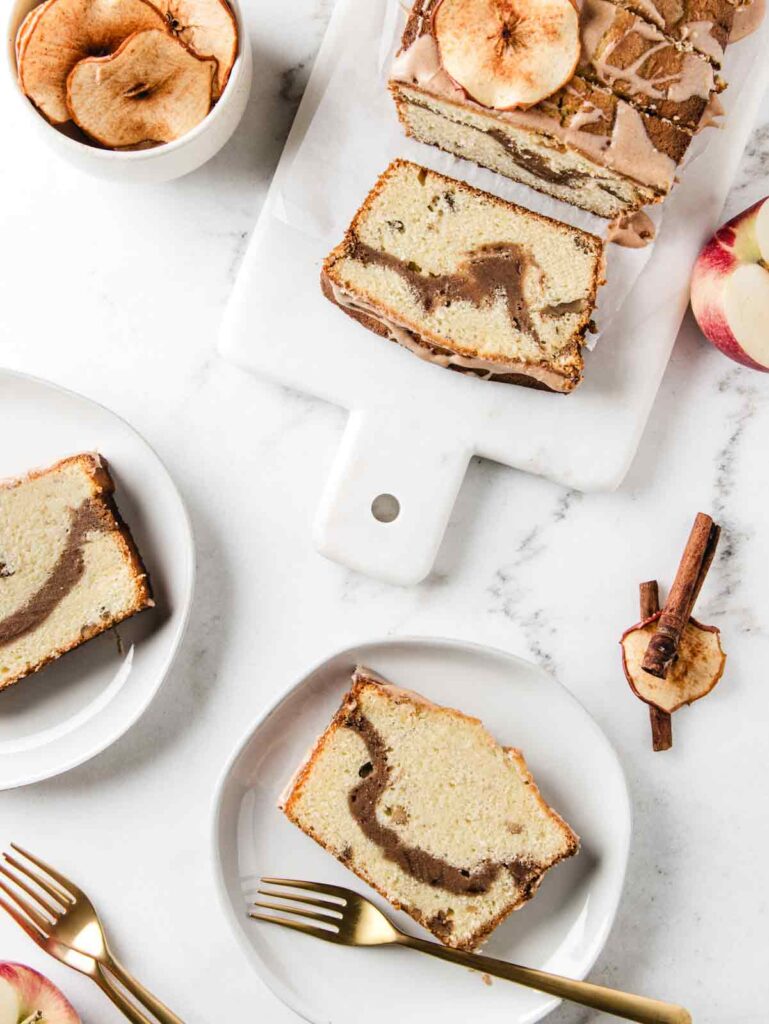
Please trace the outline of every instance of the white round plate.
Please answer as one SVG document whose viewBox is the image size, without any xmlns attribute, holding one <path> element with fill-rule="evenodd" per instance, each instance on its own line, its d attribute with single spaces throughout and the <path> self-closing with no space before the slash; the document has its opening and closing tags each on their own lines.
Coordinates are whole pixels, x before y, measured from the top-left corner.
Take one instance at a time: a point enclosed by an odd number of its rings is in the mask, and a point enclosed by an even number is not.
<svg viewBox="0 0 769 1024">
<path fill-rule="evenodd" d="M 481 975 L 399 948 L 359 949 L 342 947 L 248 918 L 247 909 L 262 874 L 334 882 L 360 891 L 381 905 L 405 931 L 420 931 L 411 919 L 386 907 L 384 901 L 284 818 L 276 807 L 281 791 L 338 706 L 356 662 L 362 662 L 399 685 L 481 718 L 500 743 L 521 747 L 545 797 L 582 836 L 581 853 L 548 873 L 536 898 L 501 925 L 483 949 L 488 955 L 583 979 L 603 947 L 618 906 L 627 862 L 631 827 L 628 792 L 617 756 L 596 723 L 569 693 L 537 667 L 499 651 L 445 640 L 400 639 L 370 643 L 341 652 L 311 671 L 264 713 L 236 752 L 219 785 L 214 812 L 213 849 L 218 888 L 228 919 L 261 977 L 284 1003 L 313 1024 L 381 1024 L 466 1023 L 527 1024 L 540 1019 L 557 1005 L 557 999 L 498 980 L 487 986 Z"/>
<path fill-rule="evenodd" d="M 165 678 L 180 642 L 191 605 L 194 576 L 194 548 L 188 515 L 176 488 L 158 457 L 141 437 L 120 417 L 86 398 L 37 379 L 0 370 L 0 478 L 18 476 L 78 452 L 96 451 L 107 459 L 116 485 L 116 502 L 133 535 L 150 575 L 157 606 L 118 626 L 122 654 L 114 631 L 108 631 L 0 694 L 0 789 L 14 788 L 57 775 L 97 755 L 124 734 L 148 706 Z"/>
</svg>

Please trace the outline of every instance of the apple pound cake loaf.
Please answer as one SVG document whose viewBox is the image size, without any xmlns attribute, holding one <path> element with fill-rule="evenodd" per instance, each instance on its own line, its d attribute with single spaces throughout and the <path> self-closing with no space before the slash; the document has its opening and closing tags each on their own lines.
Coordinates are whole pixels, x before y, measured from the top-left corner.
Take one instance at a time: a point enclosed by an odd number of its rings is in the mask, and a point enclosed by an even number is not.
<svg viewBox="0 0 769 1024">
<path fill-rule="evenodd" d="M 455 180 L 403 160 L 395 160 L 383 174 L 356 215 L 341 244 L 334 249 L 324 263 L 321 280 L 324 294 L 351 316 L 380 335 L 392 339 L 426 360 L 480 377 L 564 393 L 573 390 L 582 378 L 584 337 L 591 324 L 597 290 L 603 280 L 604 246 L 597 237 L 521 208 Z"/>
<path fill-rule="evenodd" d="M 153 604 L 148 578 L 131 537 L 112 500 L 114 486 L 105 462 L 98 455 L 82 454 L 68 458 L 43 471 L 0 484 L 0 691 L 130 616 Z"/>
<path fill-rule="evenodd" d="M 408 913 L 446 945 L 467 950 L 475 949 L 505 917 L 532 898 L 549 868 L 578 851 L 579 838 L 543 800 L 519 750 L 501 747 L 478 720 L 400 689 L 359 667 L 338 712 L 291 784 L 281 807 L 289 819 L 394 905 Z"/>
<path fill-rule="evenodd" d="M 414 138 L 466 158 L 570 204 L 610 219 L 622 216 L 665 198 L 694 134 L 719 108 L 717 95 L 724 85 L 716 73 L 734 16 L 733 5 L 724 0 L 568 0 L 415 0 L 391 74 L 390 86 L 404 129 Z"/>
</svg>

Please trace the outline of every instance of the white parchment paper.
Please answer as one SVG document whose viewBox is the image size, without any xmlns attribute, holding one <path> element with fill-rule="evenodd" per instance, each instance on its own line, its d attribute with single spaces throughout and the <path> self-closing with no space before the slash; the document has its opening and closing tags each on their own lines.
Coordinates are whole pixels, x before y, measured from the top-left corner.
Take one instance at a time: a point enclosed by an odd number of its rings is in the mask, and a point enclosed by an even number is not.
<svg viewBox="0 0 769 1024">
<path fill-rule="evenodd" d="M 398 0 L 358 0 L 349 11 L 346 36 L 338 49 L 338 58 L 332 76 L 283 180 L 273 210 L 279 219 L 311 236 L 324 239 L 330 249 L 340 240 L 355 212 L 381 172 L 396 157 L 407 158 L 538 212 L 601 236 L 605 235 L 607 221 L 470 163 L 405 137 L 386 86 L 391 61 L 398 47 L 406 15 Z M 629 249 L 610 244 L 607 251 L 607 283 L 599 293 L 596 317 L 600 333 L 591 337 L 590 349 L 607 329 L 654 252 L 653 244 L 643 249 Z M 738 43 L 728 51 L 723 75 L 730 84 L 722 100 L 727 111 L 738 109 L 741 87 L 757 61 L 769 59 L 761 50 L 762 33 Z M 685 187 L 687 169 L 707 151 L 708 142 L 717 128 L 703 131 L 692 143 L 677 187 Z M 660 230 L 664 215 L 664 204 L 646 210 Z"/>
</svg>

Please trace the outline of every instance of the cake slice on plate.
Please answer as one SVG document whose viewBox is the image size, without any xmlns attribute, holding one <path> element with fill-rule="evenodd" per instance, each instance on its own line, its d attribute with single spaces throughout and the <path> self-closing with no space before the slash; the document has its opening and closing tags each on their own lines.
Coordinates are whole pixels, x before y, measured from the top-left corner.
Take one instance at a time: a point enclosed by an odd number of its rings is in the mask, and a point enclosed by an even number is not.
<svg viewBox="0 0 769 1024">
<path fill-rule="evenodd" d="M 520 751 L 500 746 L 478 720 L 385 682 L 368 669 L 359 667 L 339 710 L 290 785 L 281 805 L 288 818 L 393 904 L 409 914 L 446 945 L 468 950 L 476 948 L 507 915 L 532 898 L 549 868 L 578 851 L 579 838 L 541 796 Z"/>
<path fill-rule="evenodd" d="M 583 368 L 582 348 L 591 323 L 598 287 L 603 282 L 604 244 L 598 237 L 524 209 L 458 181 L 403 160 L 395 160 L 383 174 L 356 215 L 343 240 L 326 259 L 321 275 L 324 294 L 366 327 L 438 365 L 486 378 L 564 393 L 573 390 L 581 380 Z"/>
<path fill-rule="evenodd" d="M 105 462 L 96 454 L 81 454 L 60 461 L 48 469 L 30 473 L 27 477 L 0 483 L 0 690 L 8 687 L 63 654 L 153 604 L 148 577 L 127 527 L 122 521 L 112 498 L 114 486 Z"/>
</svg>

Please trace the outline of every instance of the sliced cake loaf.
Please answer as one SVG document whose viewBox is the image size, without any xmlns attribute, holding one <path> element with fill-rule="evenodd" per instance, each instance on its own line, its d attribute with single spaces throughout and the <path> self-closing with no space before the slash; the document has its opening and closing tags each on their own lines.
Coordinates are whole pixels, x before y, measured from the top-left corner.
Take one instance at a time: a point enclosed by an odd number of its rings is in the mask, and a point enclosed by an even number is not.
<svg viewBox="0 0 769 1024">
<path fill-rule="evenodd" d="M 547 869 L 578 851 L 579 838 L 543 800 L 519 750 L 499 746 L 478 720 L 388 684 L 365 668 L 359 668 L 338 712 L 291 784 L 281 806 L 289 819 L 398 908 L 405 911 L 447 945 L 468 950 L 476 948 L 507 915 L 533 897 Z"/>
<path fill-rule="evenodd" d="M 341 244 L 334 249 L 323 265 L 322 286 L 326 296 L 371 330 L 440 365 L 486 378 L 568 393 L 580 382 L 583 368 L 582 349 L 603 275 L 603 243 L 595 236 L 518 207 L 463 183 L 398 159 L 382 175 L 356 215 Z"/>
<path fill-rule="evenodd" d="M 451 84 L 442 89 L 392 80 L 390 84 L 401 123 L 409 136 L 476 163 L 557 199 L 609 219 L 629 213 L 662 200 L 674 184 L 676 168 L 691 143 L 691 136 L 670 122 L 660 121 L 577 75 L 563 90 L 529 110 L 494 111 L 469 101 Z M 400 73 L 412 77 L 404 61 Z"/>
<path fill-rule="evenodd" d="M 415 0 L 392 71 L 390 86 L 403 127 L 414 138 L 466 158 L 569 203 L 610 219 L 663 199 L 674 185 L 676 170 L 691 143 L 692 133 L 714 108 L 720 86 L 714 65 L 722 51 L 710 44 L 709 23 L 696 21 L 704 4 L 718 5 L 723 25 L 717 37 L 724 42 L 729 12 L 719 6 L 728 0 L 688 0 L 689 22 L 681 12 L 677 21 L 669 0 L 585 0 L 580 6 L 577 54 L 574 72 L 560 88 L 532 104 L 493 107 L 477 101 L 444 67 L 434 19 L 441 0 Z M 496 66 L 505 60 L 505 38 L 495 47 L 500 25 L 490 22 L 487 28 L 477 22 L 479 1 L 469 0 L 466 49 L 470 55 L 485 46 L 490 51 L 486 66 L 474 57 L 474 74 L 491 76 L 508 73 Z M 672 25 L 679 38 L 668 38 L 662 25 Z M 641 8 L 649 5 L 657 14 L 652 21 Z M 549 57 L 544 54 L 539 62 L 546 66 Z"/>
<path fill-rule="evenodd" d="M 148 577 L 126 526 L 122 522 L 112 499 L 114 486 L 105 462 L 96 454 L 82 454 L 65 459 L 46 470 L 0 484 L 0 691 L 130 616 L 153 604 Z"/>
</svg>

